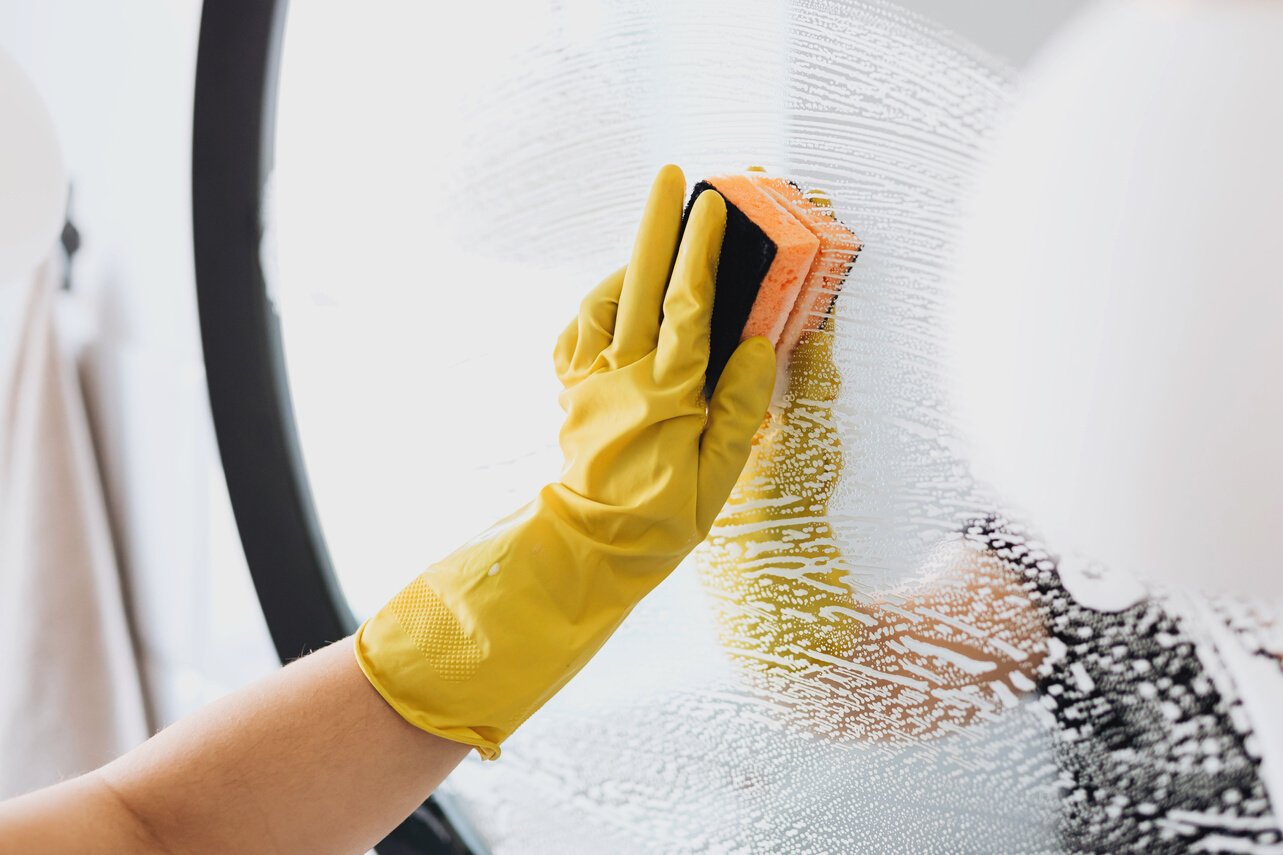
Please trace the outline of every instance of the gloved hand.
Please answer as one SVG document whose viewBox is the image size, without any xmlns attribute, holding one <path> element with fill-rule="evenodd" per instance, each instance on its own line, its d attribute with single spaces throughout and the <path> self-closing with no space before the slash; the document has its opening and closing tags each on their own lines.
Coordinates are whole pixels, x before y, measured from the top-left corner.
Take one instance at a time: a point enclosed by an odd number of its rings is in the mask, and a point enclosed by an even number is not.
<svg viewBox="0 0 1283 855">
<path fill-rule="evenodd" d="M 566 420 L 560 436 L 565 463 L 560 480 L 544 487 L 532 501 L 420 575 L 356 633 L 356 657 L 367 678 L 400 715 L 423 730 L 474 746 L 489 760 L 499 755 L 499 744 L 582 668 L 641 598 L 668 575 L 705 536 L 745 464 L 753 434 L 764 418 L 774 382 L 775 351 L 765 338 L 749 339 L 735 351 L 707 407 L 702 396 L 715 277 L 725 223 L 725 203 L 715 192 L 701 194 L 678 245 L 685 191 L 682 171 L 670 165 L 661 170 L 653 186 L 628 267 L 605 280 L 583 300 L 578 318 L 561 334 L 554 355 Z"/>
</svg>

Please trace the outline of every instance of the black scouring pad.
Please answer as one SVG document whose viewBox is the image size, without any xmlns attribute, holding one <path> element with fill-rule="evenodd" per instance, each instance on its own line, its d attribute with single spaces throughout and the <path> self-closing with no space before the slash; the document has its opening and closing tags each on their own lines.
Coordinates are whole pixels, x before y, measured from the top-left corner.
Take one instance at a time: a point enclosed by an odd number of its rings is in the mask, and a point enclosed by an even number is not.
<svg viewBox="0 0 1283 855">
<path fill-rule="evenodd" d="M 764 231 L 735 206 L 726 201 L 726 225 L 716 280 L 710 335 L 710 351 L 706 375 L 705 393 L 710 396 L 731 355 L 737 347 L 762 283 L 775 257 L 776 244 L 768 238 Z M 683 218 L 683 227 L 694 203 L 702 192 L 715 189 L 710 183 L 703 181 L 693 187 Z"/>
</svg>

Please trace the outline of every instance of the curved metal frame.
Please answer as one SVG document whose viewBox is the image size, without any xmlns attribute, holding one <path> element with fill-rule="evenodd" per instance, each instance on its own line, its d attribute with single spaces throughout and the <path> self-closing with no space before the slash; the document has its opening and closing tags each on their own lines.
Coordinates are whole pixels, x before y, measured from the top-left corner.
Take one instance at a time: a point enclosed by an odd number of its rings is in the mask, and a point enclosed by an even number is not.
<svg viewBox="0 0 1283 855">
<path fill-rule="evenodd" d="M 354 632 L 356 623 L 334 573 L 315 510 L 298 442 L 282 347 L 279 320 L 260 262 L 262 190 L 272 168 L 278 62 L 287 0 L 207 0 L 202 9 L 195 87 L 192 154 L 192 204 L 198 303 L 209 396 L 224 471 L 245 556 L 278 654 L 284 663 Z M 383 855 L 419 853 L 472 853 L 475 846 L 431 798 L 377 847 Z"/>
</svg>

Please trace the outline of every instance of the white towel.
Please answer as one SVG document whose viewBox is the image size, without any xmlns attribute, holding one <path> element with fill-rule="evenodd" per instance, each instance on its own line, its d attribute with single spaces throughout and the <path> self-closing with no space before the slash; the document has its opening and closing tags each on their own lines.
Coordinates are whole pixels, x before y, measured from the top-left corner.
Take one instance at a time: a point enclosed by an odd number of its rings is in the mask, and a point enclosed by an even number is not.
<svg viewBox="0 0 1283 855">
<path fill-rule="evenodd" d="M 0 798 L 30 790 L 96 767 L 146 739 L 148 729 L 142 692 L 84 408 L 72 357 L 60 344 L 56 320 L 57 280 L 62 265 L 50 260 L 25 282 L 0 282 Z"/>
</svg>

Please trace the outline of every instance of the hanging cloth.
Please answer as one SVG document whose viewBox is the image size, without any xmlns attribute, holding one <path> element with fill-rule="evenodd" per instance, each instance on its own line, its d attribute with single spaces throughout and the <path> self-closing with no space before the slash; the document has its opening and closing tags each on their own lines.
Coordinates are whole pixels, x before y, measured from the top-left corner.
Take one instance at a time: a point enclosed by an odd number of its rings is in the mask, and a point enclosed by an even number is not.
<svg viewBox="0 0 1283 855">
<path fill-rule="evenodd" d="M 62 265 L 51 259 L 24 281 L 0 282 L 0 798 L 30 790 L 94 768 L 145 740 L 148 730 L 140 679 L 109 530 L 103 494 L 73 358 L 59 339 L 56 304 Z"/>
</svg>

